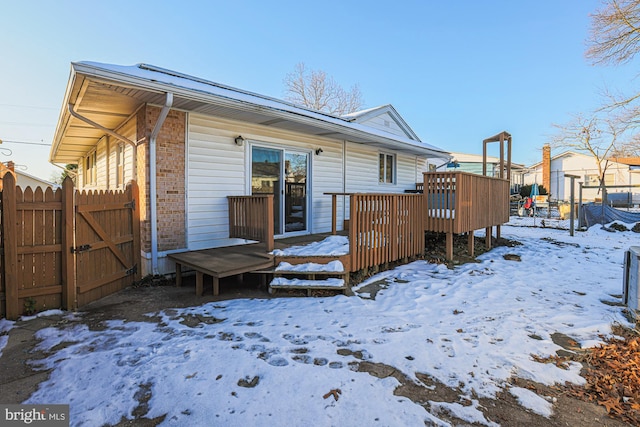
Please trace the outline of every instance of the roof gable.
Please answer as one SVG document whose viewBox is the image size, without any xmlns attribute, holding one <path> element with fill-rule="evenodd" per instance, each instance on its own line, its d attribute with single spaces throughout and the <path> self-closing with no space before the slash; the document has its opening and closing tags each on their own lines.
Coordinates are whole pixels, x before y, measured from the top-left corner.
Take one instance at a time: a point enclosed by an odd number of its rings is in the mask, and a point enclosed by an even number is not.
<svg viewBox="0 0 640 427">
<path fill-rule="evenodd" d="M 420 141 L 419 137 L 415 133 L 392 105 L 389 104 L 347 114 L 342 117 L 348 121 L 363 124 L 396 135 L 405 137 L 416 141 Z"/>
</svg>

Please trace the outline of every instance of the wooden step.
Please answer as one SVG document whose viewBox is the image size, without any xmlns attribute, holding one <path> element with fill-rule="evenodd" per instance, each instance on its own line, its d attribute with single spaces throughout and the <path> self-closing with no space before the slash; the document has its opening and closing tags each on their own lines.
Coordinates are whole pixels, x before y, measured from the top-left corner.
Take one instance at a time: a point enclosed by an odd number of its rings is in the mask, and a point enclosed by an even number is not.
<svg viewBox="0 0 640 427">
<path fill-rule="evenodd" d="M 308 296 L 312 296 L 312 291 L 317 290 L 328 290 L 345 292 L 348 288 L 344 280 L 336 278 L 331 278 L 320 280 L 296 279 L 289 279 L 281 277 L 275 277 L 269 286 L 270 293 L 274 293 L 278 290 L 306 290 Z"/>
</svg>

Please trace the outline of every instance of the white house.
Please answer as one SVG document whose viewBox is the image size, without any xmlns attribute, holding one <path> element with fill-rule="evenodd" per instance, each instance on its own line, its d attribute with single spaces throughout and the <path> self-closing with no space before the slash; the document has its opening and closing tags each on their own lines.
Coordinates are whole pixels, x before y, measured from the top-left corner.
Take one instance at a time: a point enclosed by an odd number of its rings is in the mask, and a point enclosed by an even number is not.
<svg viewBox="0 0 640 427">
<path fill-rule="evenodd" d="M 50 155 L 52 164 L 78 164 L 78 187 L 84 189 L 121 189 L 134 178 L 140 187 L 142 274 L 168 272 L 174 267 L 165 259 L 171 253 L 246 243 L 229 237 L 228 196 L 274 193 L 275 237 L 331 231 L 331 192 L 400 192 L 414 188 L 431 163 L 443 163 L 450 155 L 440 148 L 422 142 L 392 106 L 387 105 L 340 117 L 300 107 L 277 99 L 146 64 L 123 66 L 86 62 L 73 63 Z M 349 212 L 341 198 L 338 207 L 339 229 Z"/>
<path fill-rule="evenodd" d="M 525 184 L 531 184 L 535 183 L 544 185 L 550 195 L 550 200 L 566 201 L 570 200 L 570 182 L 569 175 L 577 176 L 576 181 L 575 197 L 578 198 L 578 182 L 582 182 L 584 186 L 594 187 L 599 185 L 599 175 L 597 163 L 594 157 L 574 151 L 566 151 L 554 156 L 547 155 L 548 160 L 534 164 L 527 168 L 524 180 Z M 640 183 L 640 173 L 628 164 L 607 159 L 603 164 L 606 168 L 604 176 L 606 186 L 623 186 Z M 590 189 L 584 188 L 582 195 L 583 201 L 592 201 L 602 197 L 599 189 Z M 634 192 L 629 188 L 610 188 L 607 193 L 624 192 Z M 544 151 L 550 149 L 546 145 L 543 150 L 543 159 L 545 158 Z M 547 176 L 548 185 L 545 181 L 545 172 Z"/>
<path fill-rule="evenodd" d="M 0 162 L 0 174 L 4 174 L 6 170 L 14 174 L 16 178 L 16 185 L 23 189 L 23 190 L 29 187 L 33 190 L 39 187 L 43 189 L 43 190 L 49 187 L 54 188 L 58 186 L 57 184 L 51 182 L 34 176 L 22 171 L 16 170 L 14 162 L 10 161 L 5 164 Z"/>
<path fill-rule="evenodd" d="M 479 174 L 483 173 L 483 154 L 473 154 L 457 152 L 451 152 L 452 159 L 449 161 L 436 166 L 436 171 L 458 171 Z M 523 164 L 511 163 L 511 189 L 512 193 L 517 192 L 524 183 L 524 176 L 525 168 Z M 486 172 L 487 176 L 495 177 L 499 177 L 500 162 L 500 158 L 493 156 L 487 156 Z"/>
</svg>

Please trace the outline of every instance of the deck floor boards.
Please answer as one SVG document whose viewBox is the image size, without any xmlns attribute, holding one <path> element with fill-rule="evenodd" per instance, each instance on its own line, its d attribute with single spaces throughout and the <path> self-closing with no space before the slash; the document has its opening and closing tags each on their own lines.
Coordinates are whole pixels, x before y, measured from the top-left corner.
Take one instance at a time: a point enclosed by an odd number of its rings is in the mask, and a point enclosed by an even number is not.
<svg viewBox="0 0 640 427">
<path fill-rule="evenodd" d="M 214 296 L 218 291 L 218 279 L 241 274 L 255 272 L 263 272 L 275 268 L 275 257 L 267 252 L 264 244 L 250 244 L 206 249 L 170 254 L 167 258 L 176 263 L 176 285 L 181 286 L 182 280 L 181 275 L 185 268 L 196 270 L 196 293 L 201 295 L 202 291 L 203 274 L 211 276 L 214 282 Z M 315 235 L 306 235 L 276 240 L 275 249 L 284 249 L 288 247 L 323 240 L 329 234 L 317 234 Z"/>
</svg>

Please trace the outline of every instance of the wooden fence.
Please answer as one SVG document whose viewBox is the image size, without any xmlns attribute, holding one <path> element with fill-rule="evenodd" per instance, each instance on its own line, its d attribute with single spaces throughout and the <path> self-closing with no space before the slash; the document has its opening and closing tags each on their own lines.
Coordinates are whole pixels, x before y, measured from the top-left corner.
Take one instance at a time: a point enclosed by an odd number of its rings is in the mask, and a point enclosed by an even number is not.
<svg viewBox="0 0 640 427">
<path fill-rule="evenodd" d="M 354 271 L 383 264 L 423 253 L 424 249 L 423 208 L 423 200 L 421 195 L 413 194 L 356 194 L 350 195 L 350 215 L 349 238 L 351 261 L 351 270 Z"/>
<path fill-rule="evenodd" d="M 266 250 L 269 252 L 274 249 L 274 195 L 254 195 L 252 196 L 228 196 L 229 204 L 229 233 L 231 238 L 240 238 L 259 241 L 266 243 Z"/>
<path fill-rule="evenodd" d="M 134 205 L 138 196 L 135 181 L 125 191 L 113 192 L 77 192 L 70 178 L 66 178 L 61 188 L 47 190 L 16 187 L 14 174 L 6 173 L 2 179 L 0 243 L 3 254 L 0 267 L 0 315 L 9 319 L 15 319 L 25 312 L 57 308 L 73 309 L 121 289 L 140 277 L 135 267 L 139 264 L 140 251 L 139 219 Z M 77 235 L 74 224 L 81 211 L 100 211 L 101 215 L 89 219 L 93 233 L 86 232 L 81 236 Z M 87 289 L 86 279 L 90 274 L 93 279 L 93 288 Z M 81 257 L 85 260 L 76 266 Z M 113 257 L 120 259 L 114 263 Z"/>
</svg>

